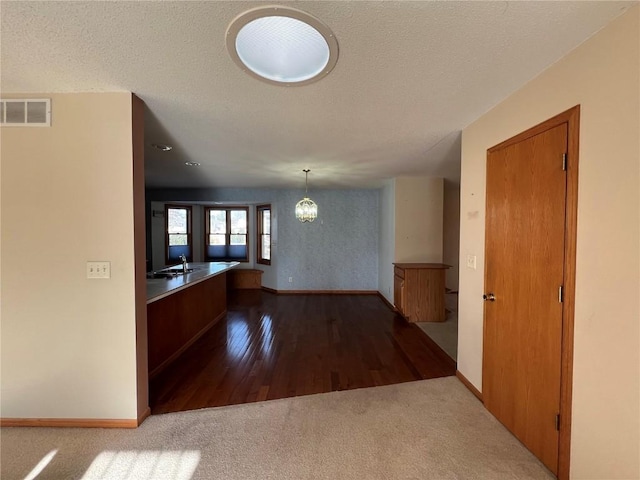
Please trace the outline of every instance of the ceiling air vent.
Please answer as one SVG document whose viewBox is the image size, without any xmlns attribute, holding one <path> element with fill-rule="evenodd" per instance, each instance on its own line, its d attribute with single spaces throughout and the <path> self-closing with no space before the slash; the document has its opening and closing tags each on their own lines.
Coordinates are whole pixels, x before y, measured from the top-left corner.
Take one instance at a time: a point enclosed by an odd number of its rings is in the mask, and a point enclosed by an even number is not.
<svg viewBox="0 0 640 480">
<path fill-rule="evenodd" d="M 28 126 L 49 127 L 51 124 L 51 116 L 50 99 L 0 99 L 0 125 L 5 126 Z"/>
</svg>

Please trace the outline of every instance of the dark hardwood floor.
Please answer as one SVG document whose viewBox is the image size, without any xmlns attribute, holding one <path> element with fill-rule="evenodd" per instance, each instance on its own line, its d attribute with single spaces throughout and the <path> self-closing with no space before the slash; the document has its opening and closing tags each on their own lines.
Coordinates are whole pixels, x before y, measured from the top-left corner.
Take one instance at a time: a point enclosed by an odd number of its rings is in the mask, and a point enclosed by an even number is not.
<svg viewBox="0 0 640 480">
<path fill-rule="evenodd" d="M 153 414 L 251 402 L 341 390 L 392 384 L 410 381 L 455 375 L 455 363 L 416 326 L 408 323 L 389 309 L 381 299 L 374 295 L 278 295 L 257 290 L 230 292 L 228 313 L 173 363 L 150 382 L 150 400 Z"/>
</svg>

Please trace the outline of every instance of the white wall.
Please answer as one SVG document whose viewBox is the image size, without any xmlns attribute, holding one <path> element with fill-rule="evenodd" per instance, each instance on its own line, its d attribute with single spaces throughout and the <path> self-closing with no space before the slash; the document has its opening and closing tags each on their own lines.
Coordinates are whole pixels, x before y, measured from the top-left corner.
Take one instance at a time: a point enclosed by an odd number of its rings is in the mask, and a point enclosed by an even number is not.
<svg viewBox="0 0 640 480">
<path fill-rule="evenodd" d="M 459 283 L 459 252 L 460 230 L 460 184 L 445 179 L 444 184 L 443 217 L 443 263 L 447 264 L 452 266 L 446 272 L 446 286 L 453 291 L 457 291 Z"/>
<path fill-rule="evenodd" d="M 129 93 L 76 94 L 31 95 L 27 97 L 52 99 L 52 126 L 48 128 L 4 127 L 0 128 L 2 169 L 1 186 L 1 341 L 1 410 L 3 418 L 69 418 L 136 419 L 136 336 L 135 313 L 132 122 L 132 99 Z M 111 280 L 87 280 L 86 261 L 111 261 Z"/>
<path fill-rule="evenodd" d="M 428 262 L 441 263 L 443 252 L 443 179 L 428 177 L 396 177 L 395 185 L 395 262 Z"/>
<path fill-rule="evenodd" d="M 479 390 L 482 385 L 482 300 L 484 272 L 485 173 L 486 149 L 576 105 L 581 104 L 576 297 L 575 317 L 571 477 L 577 479 L 640 479 L 640 307 L 638 302 L 640 262 L 640 161 L 640 49 L 639 20 L 640 8 L 635 6 L 463 131 L 462 154 L 460 263 L 469 254 L 477 255 L 478 270 L 461 269 L 460 283 L 458 368 Z"/>
<path fill-rule="evenodd" d="M 379 267 L 378 290 L 392 305 L 394 303 L 393 294 L 393 263 L 395 260 L 395 180 L 388 180 L 380 191 L 379 202 Z"/>
</svg>

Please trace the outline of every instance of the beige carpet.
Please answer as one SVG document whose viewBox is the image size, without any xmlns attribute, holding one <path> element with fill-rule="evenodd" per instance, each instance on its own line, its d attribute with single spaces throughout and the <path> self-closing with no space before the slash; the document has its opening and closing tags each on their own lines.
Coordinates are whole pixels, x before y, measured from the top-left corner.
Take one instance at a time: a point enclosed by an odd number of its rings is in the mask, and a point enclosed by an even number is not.
<svg viewBox="0 0 640 480">
<path fill-rule="evenodd" d="M 457 479 L 552 479 L 552 475 L 512 436 L 495 420 L 455 377 L 450 377 L 389 386 L 315 395 L 243 405 L 156 416 L 150 417 L 138 430 L 19 428 L 6 428 L 1 431 L 1 475 L 2 480 L 25 479 L 139 479 L 152 480 L 225 479 Z"/>
</svg>

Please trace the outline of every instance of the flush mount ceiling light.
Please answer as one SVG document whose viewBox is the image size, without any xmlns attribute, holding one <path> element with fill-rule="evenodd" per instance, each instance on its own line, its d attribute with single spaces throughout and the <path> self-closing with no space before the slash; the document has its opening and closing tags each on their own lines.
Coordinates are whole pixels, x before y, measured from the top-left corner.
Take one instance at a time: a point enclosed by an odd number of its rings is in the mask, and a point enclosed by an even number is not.
<svg viewBox="0 0 640 480">
<path fill-rule="evenodd" d="M 152 147 L 164 152 L 166 152 L 171 151 L 173 147 L 169 145 L 163 144 L 154 143 L 150 145 L 152 146 Z"/>
<path fill-rule="evenodd" d="M 338 56 L 338 43 L 333 33 L 323 22 L 307 13 L 293 8 L 278 6 L 257 7 L 240 15 L 231 22 L 226 33 L 226 43 L 228 51 L 232 58 L 245 72 L 258 79 L 272 84 L 291 86 L 305 85 L 314 82 L 327 75 L 335 66 Z"/>
<path fill-rule="evenodd" d="M 312 222 L 316 219 L 318 210 L 317 204 L 312 200 L 308 196 L 308 173 L 311 171 L 308 169 L 304 169 L 303 172 L 305 172 L 305 197 L 295 205 L 295 212 L 296 218 L 300 221 L 304 223 L 308 222 Z"/>
<path fill-rule="evenodd" d="M 197 167 L 201 165 L 200 163 L 196 162 L 187 161 L 186 163 L 185 161 L 185 165 L 190 166 Z"/>
</svg>

